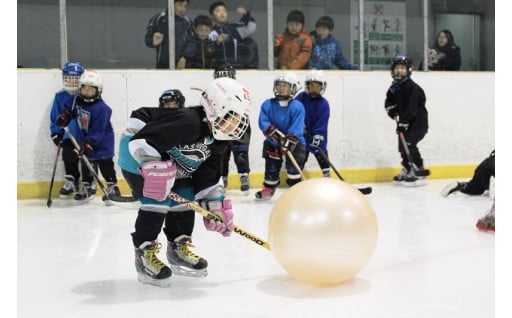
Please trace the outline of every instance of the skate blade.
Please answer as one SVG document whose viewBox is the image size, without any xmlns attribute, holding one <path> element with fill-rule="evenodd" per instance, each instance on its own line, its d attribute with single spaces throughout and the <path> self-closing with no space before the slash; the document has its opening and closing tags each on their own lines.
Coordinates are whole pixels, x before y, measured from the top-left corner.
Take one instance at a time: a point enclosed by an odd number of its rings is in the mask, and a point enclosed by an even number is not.
<svg viewBox="0 0 512 318">
<path fill-rule="evenodd" d="M 195 277 L 199 278 L 208 276 L 207 270 L 206 268 L 202 270 L 198 270 L 187 268 L 177 265 L 172 265 L 171 263 L 170 267 L 173 274 L 176 275 L 190 277 Z"/>
<path fill-rule="evenodd" d="M 138 273 L 137 276 L 138 281 L 144 284 L 151 285 L 163 288 L 167 288 L 171 286 L 171 283 L 170 278 L 160 279 L 153 279 L 146 276 L 144 274 Z"/>
<path fill-rule="evenodd" d="M 395 181 L 393 182 L 394 184 L 406 187 L 418 187 L 423 186 L 427 184 L 427 181 L 423 179 L 418 179 L 418 180 L 410 182 L 404 181 Z"/>
<path fill-rule="evenodd" d="M 269 197 L 263 197 L 259 198 L 257 197 L 256 196 L 255 201 L 268 201 L 272 199 L 272 196 L 267 196 Z"/>
</svg>

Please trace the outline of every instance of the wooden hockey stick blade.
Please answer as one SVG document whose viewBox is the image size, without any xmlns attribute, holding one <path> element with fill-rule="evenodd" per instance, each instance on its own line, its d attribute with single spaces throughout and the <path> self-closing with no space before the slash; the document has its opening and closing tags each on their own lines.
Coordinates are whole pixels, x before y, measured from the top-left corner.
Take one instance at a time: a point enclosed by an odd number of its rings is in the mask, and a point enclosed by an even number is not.
<svg viewBox="0 0 512 318">
<path fill-rule="evenodd" d="M 182 197 L 176 193 L 172 192 L 169 194 L 169 198 L 177 202 L 186 206 L 190 209 L 200 214 L 204 217 L 215 220 L 222 221 L 220 217 L 215 214 L 188 200 Z M 269 243 L 260 238 L 241 228 L 235 225 L 234 226 L 234 232 L 269 250 L 271 249 Z"/>
</svg>

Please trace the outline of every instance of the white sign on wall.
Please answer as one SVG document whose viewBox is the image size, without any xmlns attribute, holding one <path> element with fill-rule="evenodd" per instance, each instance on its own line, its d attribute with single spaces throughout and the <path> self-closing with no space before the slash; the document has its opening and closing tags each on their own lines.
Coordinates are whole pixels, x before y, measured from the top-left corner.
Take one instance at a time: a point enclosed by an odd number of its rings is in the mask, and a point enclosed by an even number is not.
<svg viewBox="0 0 512 318">
<path fill-rule="evenodd" d="M 391 0 L 387 1 L 364 1 L 364 64 L 370 69 L 387 69 L 396 55 L 405 54 L 406 22 L 406 2 L 403 0 Z M 360 64 L 359 46 L 359 2 L 354 0 L 351 6 L 351 22 L 352 28 L 351 32 L 352 54 L 352 58 L 355 64 Z"/>
</svg>

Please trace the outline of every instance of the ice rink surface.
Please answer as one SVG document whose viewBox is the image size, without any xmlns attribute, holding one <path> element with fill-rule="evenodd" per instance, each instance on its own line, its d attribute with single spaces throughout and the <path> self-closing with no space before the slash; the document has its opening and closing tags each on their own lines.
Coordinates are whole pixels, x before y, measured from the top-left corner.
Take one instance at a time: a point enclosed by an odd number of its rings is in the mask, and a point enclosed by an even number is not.
<svg viewBox="0 0 512 318">
<path fill-rule="evenodd" d="M 489 196 L 468 196 L 460 193 L 446 198 L 439 196 L 441 189 L 453 180 L 431 180 L 425 187 L 405 188 L 388 183 L 366 184 L 373 187 L 373 193 L 366 196 L 374 209 L 378 223 L 377 247 L 369 263 L 351 280 L 333 287 L 318 287 L 298 282 L 282 268 L 271 252 L 235 233 L 229 238 L 205 230 L 200 215 L 196 213 L 196 226 L 193 238 L 194 252 L 209 261 L 208 276 L 203 278 L 173 276 L 171 288 L 160 288 L 139 283 L 136 278 L 131 236 L 137 211 L 137 204 L 127 203 L 106 207 L 99 197 L 83 205 L 74 205 L 69 201 L 54 198 L 52 208 L 47 208 L 45 200 L 17 201 L 17 309 L 19 318 L 50 317 L 62 318 L 199 317 L 307 317 L 390 318 L 483 318 L 495 316 L 495 234 L 477 231 L 475 223 L 490 208 Z M 272 201 L 254 202 L 255 188 L 247 197 L 234 190 L 227 192 L 233 201 L 236 225 L 264 239 L 268 237 L 268 221 L 274 203 L 286 189 L 279 189 Z M 166 238 L 162 235 L 158 238 L 166 247 Z M 159 258 L 167 263 L 163 249 Z M 305 251 L 315 258 L 315 250 Z"/>
</svg>

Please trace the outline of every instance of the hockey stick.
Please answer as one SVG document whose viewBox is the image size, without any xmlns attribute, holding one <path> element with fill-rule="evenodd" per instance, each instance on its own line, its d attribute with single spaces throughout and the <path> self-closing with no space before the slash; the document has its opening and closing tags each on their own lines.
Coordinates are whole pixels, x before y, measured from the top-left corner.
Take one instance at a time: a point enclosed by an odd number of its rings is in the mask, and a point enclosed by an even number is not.
<svg viewBox="0 0 512 318">
<path fill-rule="evenodd" d="M 52 200 L 51 196 L 54 183 L 55 176 L 56 172 L 57 165 L 62 144 L 60 143 L 59 142 L 58 146 L 54 164 L 53 169 L 50 185 L 50 186 L 47 198 L 47 207 L 50 208 L 52 204 Z"/>
<path fill-rule="evenodd" d="M 414 176 L 419 177 L 426 177 L 430 175 L 430 170 L 426 169 L 422 171 L 417 171 L 415 168 L 415 164 L 414 164 L 412 156 L 410 152 L 403 132 L 401 130 L 399 133 L 399 137 L 407 157 L 408 162 L 412 172 Z M 398 116 L 396 116 L 395 120 L 398 125 L 399 121 Z"/>
<path fill-rule="evenodd" d="M 112 194 L 108 197 L 110 201 L 117 202 L 127 203 L 128 202 L 135 202 L 141 199 L 133 196 L 121 196 L 123 195 L 118 196 L 114 194 Z"/>
<path fill-rule="evenodd" d="M 326 155 L 320 147 L 317 147 L 318 152 L 323 159 L 328 163 L 332 170 L 333 170 L 340 180 L 346 182 L 344 179 L 333 165 Z M 357 188 L 362 194 L 366 195 L 372 193 L 372 187 L 366 187 L 362 188 Z M 312 139 L 310 134 L 306 131 L 307 136 L 310 141 Z"/>
<path fill-rule="evenodd" d="M 302 170 L 298 164 L 291 151 L 287 151 L 286 153 L 288 158 L 292 163 L 298 172 L 300 173 L 302 180 L 306 180 L 307 178 L 306 179 L 305 175 Z"/>
<path fill-rule="evenodd" d="M 186 206 L 190 209 L 200 214 L 204 217 L 218 221 L 222 221 L 222 219 L 217 215 L 186 199 L 176 193 L 172 192 L 169 194 L 169 198 L 177 202 Z M 258 237 L 235 225 L 234 226 L 234 232 L 269 250 L 271 249 L 269 243 Z"/>
<path fill-rule="evenodd" d="M 79 157 L 86 165 L 88 169 L 91 173 L 105 195 L 107 200 L 103 200 L 106 206 L 111 206 L 114 204 L 110 201 L 110 196 L 103 183 L 100 179 L 94 168 L 91 164 L 90 162 L 85 155 L 79 155 Z M 77 152 L 81 151 L 80 150 L 80 146 L 71 132 L 68 127 L 64 127 L 65 132 L 67 133 Z"/>
<path fill-rule="evenodd" d="M 318 148 L 318 152 L 323 159 L 327 162 L 338 177 L 340 180 L 346 182 L 336 169 L 328 158 L 327 156 L 319 146 Z M 357 188 L 362 194 L 367 195 L 372 193 L 372 187 L 365 187 L 361 188 Z"/>
</svg>

